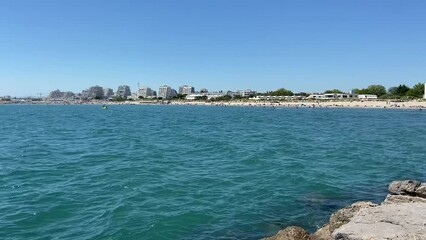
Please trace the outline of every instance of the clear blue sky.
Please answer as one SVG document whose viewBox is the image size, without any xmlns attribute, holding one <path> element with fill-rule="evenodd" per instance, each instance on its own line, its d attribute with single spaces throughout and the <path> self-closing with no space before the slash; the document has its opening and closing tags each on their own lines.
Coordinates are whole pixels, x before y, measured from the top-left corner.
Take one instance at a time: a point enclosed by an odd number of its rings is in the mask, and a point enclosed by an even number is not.
<svg viewBox="0 0 426 240">
<path fill-rule="evenodd" d="M 78 92 L 85 88 L 95 85 L 117 89 L 117 85 L 128 84 L 134 92 L 138 83 L 157 89 L 161 85 L 167 84 L 175 88 L 184 84 L 193 85 L 196 89 L 223 90 L 251 89 L 261 91 L 273 90 L 283 87 L 295 91 L 322 91 L 332 88 L 347 90 L 357 87 L 361 88 L 373 84 L 382 84 L 388 87 L 404 83 L 410 85 L 426 81 L 426 0 L 269 0 L 173 0 L 131 1 L 115 0 L 0 0 L 0 95 L 27 96 L 41 92 L 45 94 L 54 89 Z"/>
</svg>

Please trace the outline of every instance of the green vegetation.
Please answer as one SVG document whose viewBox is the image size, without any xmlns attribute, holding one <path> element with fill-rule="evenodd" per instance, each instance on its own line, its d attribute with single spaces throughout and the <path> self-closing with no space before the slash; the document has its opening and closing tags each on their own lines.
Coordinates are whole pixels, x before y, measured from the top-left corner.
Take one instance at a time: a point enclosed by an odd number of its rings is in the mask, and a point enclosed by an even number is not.
<svg viewBox="0 0 426 240">
<path fill-rule="evenodd" d="M 379 97 L 383 95 L 387 94 L 386 88 L 384 86 L 380 85 L 371 85 L 364 89 L 358 89 L 354 92 L 357 94 L 370 94 L 377 95 Z"/>
<path fill-rule="evenodd" d="M 330 93 L 336 93 L 343 94 L 344 92 L 338 89 L 334 89 L 330 90 L 327 90 L 323 93 L 327 93 L 325 94 Z"/>
<path fill-rule="evenodd" d="M 398 85 L 400 86 L 390 87 L 388 90 L 386 95 L 381 96 L 381 98 L 386 99 L 407 99 L 422 98 L 424 94 L 424 84 L 422 83 L 418 83 L 411 88 L 407 86 L 404 84 Z"/>
<path fill-rule="evenodd" d="M 186 99 L 187 94 L 177 94 L 177 95 L 172 98 L 172 99 L 177 100 L 179 99 L 182 100 Z"/>
<path fill-rule="evenodd" d="M 424 95 L 424 83 L 419 83 L 415 85 L 414 84 L 413 88 L 412 88 L 406 92 L 406 95 L 411 97 L 418 98 L 422 98 Z"/>
<path fill-rule="evenodd" d="M 397 87 L 393 87 L 389 88 L 388 93 L 388 94 L 393 95 L 397 95 L 402 97 L 406 95 L 406 94 L 410 89 L 409 87 L 404 84 L 405 85 L 400 85 Z"/>
<path fill-rule="evenodd" d="M 112 101 L 120 102 L 127 101 L 127 99 L 126 99 L 121 96 L 117 96 L 113 98 Z"/>
<path fill-rule="evenodd" d="M 228 101 L 232 100 L 232 97 L 229 95 L 224 95 L 224 96 L 213 98 L 212 97 L 211 101 Z"/>
<path fill-rule="evenodd" d="M 278 89 L 278 90 L 267 93 L 267 95 L 274 96 L 292 96 L 294 95 L 293 92 L 284 88 L 282 88 Z"/>
<path fill-rule="evenodd" d="M 355 94 L 368 94 L 377 95 L 378 98 L 383 99 L 407 99 L 423 98 L 424 94 L 424 83 L 418 83 L 411 88 L 405 84 L 401 84 L 397 86 L 390 87 L 387 91 L 383 85 L 371 85 L 366 88 L 358 89 L 354 89 Z M 240 95 L 224 95 L 219 97 L 208 99 L 208 96 L 199 96 L 195 97 L 195 101 L 210 101 L 214 102 L 221 101 L 230 101 L 232 100 L 245 101 L 255 96 L 253 95 L 243 97 Z M 261 96 L 295 96 L 301 99 L 304 99 L 301 97 L 308 97 L 310 94 L 304 92 L 296 93 L 296 94 L 289 90 L 285 88 L 280 88 L 274 91 L 268 91 L 264 93 L 257 93 L 256 95 Z M 326 94 L 334 93 L 341 94 L 346 93 L 339 89 L 329 89 L 323 92 Z M 187 95 L 185 94 L 178 94 L 171 100 L 185 100 Z M 118 102 L 126 101 L 130 101 L 119 96 L 115 96 L 112 100 Z M 161 97 L 153 99 L 148 99 L 154 101 L 163 100 Z M 140 101 L 145 98 L 139 97 Z"/>
<path fill-rule="evenodd" d="M 193 99 L 198 101 L 203 100 L 204 100 L 204 101 L 208 99 L 208 97 L 206 96 L 197 96 Z"/>
</svg>

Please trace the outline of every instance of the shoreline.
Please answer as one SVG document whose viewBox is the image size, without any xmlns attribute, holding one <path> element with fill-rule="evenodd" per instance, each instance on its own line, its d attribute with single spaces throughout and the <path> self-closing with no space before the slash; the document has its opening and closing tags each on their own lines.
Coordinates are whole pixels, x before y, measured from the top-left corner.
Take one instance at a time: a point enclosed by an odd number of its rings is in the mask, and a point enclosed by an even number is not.
<svg viewBox="0 0 426 240">
<path fill-rule="evenodd" d="M 0 105 L 101 105 L 105 104 L 113 106 L 114 105 L 160 105 L 183 106 L 205 106 L 228 107 L 260 107 L 267 108 L 265 107 L 276 108 L 345 108 L 368 109 L 399 109 L 426 110 L 426 101 L 370 101 L 372 100 L 364 101 L 360 100 L 356 101 L 284 101 L 280 102 L 260 101 L 236 101 L 216 102 L 194 101 L 175 101 L 171 100 L 169 101 L 128 101 L 120 102 L 98 101 L 58 102 L 60 101 L 30 101 L 20 102 L 0 101 Z"/>
<path fill-rule="evenodd" d="M 426 239 L 426 221 L 424 218 L 426 215 L 426 183 L 415 180 L 405 180 L 403 181 L 394 181 L 389 184 L 388 190 L 388 194 L 383 202 L 379 204 L 363 201 L 356 202 L 337 211 L 331 214 L 328 222 L 313 233 L 309 233 L 302 228 L 295 226 L 290 226 L 285 228 L 272 236 L 263 238 L 263 240 L 362 240 L 385 239 L 391 240 L 408 239 Z"/>
</svg>

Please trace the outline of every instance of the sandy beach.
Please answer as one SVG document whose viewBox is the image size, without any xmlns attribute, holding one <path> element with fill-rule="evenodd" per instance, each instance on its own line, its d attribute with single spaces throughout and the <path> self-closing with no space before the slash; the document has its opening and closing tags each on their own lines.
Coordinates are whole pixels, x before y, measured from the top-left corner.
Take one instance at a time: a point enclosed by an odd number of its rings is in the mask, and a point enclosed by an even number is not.
<svg viewBox="0 0 426 240">
<path fill-rule="evenodd" d="M 368 101 L 297 101 L 281 102 L 259 101 L 240 101 L 218 102 L 207 102 L 185 101 L 172 101 L 167 104 L 172 105 L 194 105 L 217 106 L 231 106 L 254 107 L 278 107 L 301 108 L 357 108 L 390 109 L 426 109 L 426 101 L 404 101 L 406 102 L 398 101 Z"/>
<path fill-rule="evenodd" d="M 104 104 L 111 105 L 155 105 L 204 106 L 233 107 L 264 107 L 287 108 L 358 108 L 381 109 L 426 109 L 426 101 L 422 100 L 400 101 L 390 101 L 368 100 L 337 101 L 333 100 L 325 101 L 306 101 L 302 100 L 296 101 L 283 101 L 279 102 L 247 100 L 243 101 L 225 101 L 221 102 L 209 101 L 195 101 L 173 100 L 167 101 L 127 101 L 121 102 L 99 101 L 68 101 L 70 102 L 56 101 L 14 102 L 6 101 L 0 101 L 0 105 L 5 104 L 16 104 L 39 105 L 100 105 Z"/>
</svg>

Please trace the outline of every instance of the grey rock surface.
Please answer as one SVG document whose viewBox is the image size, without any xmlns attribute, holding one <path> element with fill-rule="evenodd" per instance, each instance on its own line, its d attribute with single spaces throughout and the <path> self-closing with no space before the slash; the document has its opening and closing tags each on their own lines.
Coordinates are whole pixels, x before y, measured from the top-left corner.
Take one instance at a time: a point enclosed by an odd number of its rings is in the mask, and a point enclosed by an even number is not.
<svg viewBox="0 0 426 240">
<path fill-rule="evenodd" d="M 314 240 L 332 240 L 331 235 L 331 233 L 329 229 L 330 224 L 326 224 L 315 232 L 315 233 L 311 235 L 311 239 Z"/>
<path fill-rule="evenodd" d="M 426 198 L 426 183 L 423 183 L 417 187 L 415 191 L 416 195 L 420 197 Z"/>
<path fill-rule="evenodd" d="M 386 198 L 382 204 L 386 204 L 405 203 L 417 203 L 415 202 L 422 203 L 426 203 L 426 198 L 418 197 L 414 196 L 400 195 L 392 195 L 388 194 Z"/>
<path fill-rule="evenodd" d="M 358 202 L 339 210 L 331 215 L 329 223 L 317 230 L 314 234 L 310 235 L 301 228 L 295 227 L 289 227 L 279 232 L 271 238 L 264 238 L 267 240 L 291 240 L 295 239 L 306 240 L 376 240 L 426 240 L 426 183 L 414 180 L 407 180 L 405 181 L 395 181 L 390 184 L 388 189 L 390 193 L 383 202 L 379 205 L 369 202 Z"/>
<path fill-rule="evenodd" d="M 334 240 L 360 240 L 385 239 L 392 240 L 413 239 L 422 240 L 426 239 L 426 203 L 414 202 L 416 203 L 404 203 L 386 204 L 371 208 L 363 208 L 354 215 L 350 222 L 340 227 L 333 232 L 332 236 Z"/>
<path fill-rule="evenodd" d="M 388 190 L 391 194 L 410 195 L 415 195 L 416 193 L 416 188 L 421 185 L 421 182 L 416 180 L 407 180 L 403 181 L 393 181 L 389 186 Z"/>
<path fill-rule="evenodd" d="M 264 240 L 309 240 L 311 239 L 308 233 L 302 228 L 294 226 L 291 226 L 281 230 L 275 235 L 271 237 L 264 238 Z"/>
<path fill-rule="evenodd" d="M 361 202 L 357 202 L 349 206 L 339 210 L 331 215 L 329 222 L 329 231 L 332 232 L 344 224 L 348 223 L 350 220 L 360 209 L 373 207 L 377 206 L 377 205 L 371 202 L 367 202 L 363 201 Z"/>
</svg>

